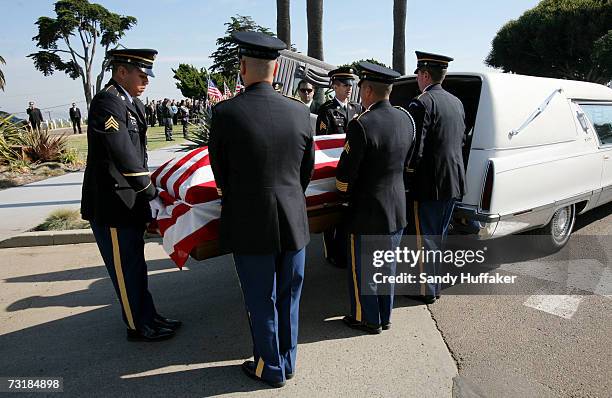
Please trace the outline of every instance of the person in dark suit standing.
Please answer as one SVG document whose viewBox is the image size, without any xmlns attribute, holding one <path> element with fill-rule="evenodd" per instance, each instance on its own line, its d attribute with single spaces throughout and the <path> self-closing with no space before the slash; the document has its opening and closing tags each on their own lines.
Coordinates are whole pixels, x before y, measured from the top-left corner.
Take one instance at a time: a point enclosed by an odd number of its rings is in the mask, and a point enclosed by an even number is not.
<svg viewBox="0 0 612 398">
<path fill-rule="evenodd" d="M 157 312 L 148 288 L 147 266 L 145 261 L 143 237 L 146 225 L 151 219 L 151 209 L 149 203 L 158 194 L 149 176 L 145 139 L 147 127 L 143 102 L 138 99 L 147 86 L 149 76 L 153 77 L 152 65 L 157 51 L 145 49 L 108 50 L 107 56 L 112 67 L 112 79 L 92 100 L 89 113 L 87 134 L 88 148 L 87 162 L 82 191 L 81 211 L 83 219 L 89 220 L 98 246 L 121 305 L 123 319 L 127 326 L 127 339 L 133 341 L 156 341 L 172 337 L 182 322 L 163 317 Z"/>
<path fill-rule="evenodd" d="M 316 135 L 335 134 L 345 134 L 348 123 L 363 111 L 362 105 L 349 100 L 352 92 L 353 83 L 355 79 L 355 69 L 348 67 L 341 67 L 329 72 L 331 86 L 334 90 L 335 94 L 334 98 L 324 103 L 319 107 L 317 120 L 315 125 Z M 345 268 L 347 265 L 346 248 L 346 234 L 342 222 L 335 227 L 323 232 L 323 242 L 324 256 L 329 263 L 340 268 Z"/>
<path fill-rule="evenodd" d="M 41 125 L 44 120 L 42 113 L 39 109 L 34 106 L 34 102 L 29 102 L 29 106 L 26 111 L 28 115 L 29 119 L 29 123 L 33 131 L 41 132 Z"/>
<path fill-rule="evenodd" d="M 349 201 L 347 229 L 349 233 L 349 294 L 351 313 L 342 320 L 350 327 L 374 334 L 390 328 L 394 291 L 393 284 L 382 290 L 366 276 L 372 274 L 373 258 L 372 244 L 368 235 L 378 235 L 376 249 L 395 250 L 399 245 L 406 222 L 404 171 L 409 161 L 410 149 L 414 140 L 414 122 L 407 110 L 392 106 L 389 100 L 393 82 L 401 74 L 388 68 L 367 62 L 361 62 L 359 66 L 360 72 L 360 98 L 366 109 L 361 115 L 349 122 L 345 145 L 337 167 L 336 187 Z M 384 275 L 395 275 L 395 261 L 385 265 Z"/>
<path fill-rule="evenodd" d="M 155 108 L 157 120 L 159 126 L 163 126 L 164 124 L 164 107 L 162 104 L 162 100 L 158 100 L 156 105 Z"/>
<path fill-rule="evenodd" d="M 298 84 L 297 89 L 300 100 L 310 109 L 310 113 L 317 114 L 321 104 L 314 100 L 314 87 L 308 80 L 302 79 Z"/>
<path fill-rule="evenodd" d="M 286 44 L 279 39 L 257 32 L 234 32 L 233 38 L 239 47 L 240 73 L 246 88 L 241 94 L 217 104 L 212 111 L 209 150 L 212 168 L 222 203 L 220 223 L 220 243 L 223 251 L 232 253 L 243 293 L 252 335 L 254 361 L 244 361 L 242 370 L 250 377 L 276 387 L 282 387 L 287 379 L 292 378 L 296 369 L 299 305 L 304 274 L 305 247 L 309 241 L 309 230 L 304 193 L 309 183 L 314 167 L 314 147 L 308 109 L 299 101 L 275 92 L 272 85 L 279 50 L 286 48 Z"/>
<path fill-rule="evenodd" d="M 78 134 L 82 134 L 81 127 L 81 114 L 80 110 L 76 105 L 75 103 L 72 103 L 72 106 L 69 111 L 69 115 L 72 123 L 73 129 L 73 134 L 77 134 L 77 127 L 78 129 Z"/>
<path fill-rule="evenodd" d="M 415 121 L 417 128 L 417 145 L 412 161 L 408 168 L 408 178 L 410 182 L 408 209 L 414 219 L 415 234 L 426 250 L 443 250 L 455 203 L 465 193 L 465 173 L 462 152 L 465 130 L 465 115 L 463 105 L 459 99 L 441 87 L 449 64 L 454 59 L 447 56 L 417 51 L 417 67 L 415 71 L 419 88 L 423 93 L 409 103 L 408 109 Z M 440 286 L 436 284 L 422 284 L 419 298 L 429 305 L 440 297 Z M 434 261 L 426 264 L 419 263 L 419 272 L 425 272 L 429 275 L 436 275 L 440 265 Z"/>
</svg>

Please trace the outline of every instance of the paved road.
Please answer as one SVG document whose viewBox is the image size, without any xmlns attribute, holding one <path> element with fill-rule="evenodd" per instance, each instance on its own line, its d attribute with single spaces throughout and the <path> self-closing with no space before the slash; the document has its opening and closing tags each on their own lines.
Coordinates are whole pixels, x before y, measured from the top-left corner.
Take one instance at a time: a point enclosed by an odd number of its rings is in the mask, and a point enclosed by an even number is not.
<svg viewBox="0 0 612 398">
<path fill-rule="evenodd" d="M 318 397 L 449 397 L 457 369 L 426 307 L 404 298 L 398 298 L 392 329 L 377 336 L 364 335 L 345 327 L 339 319 L 348 308 L 346 271 L 322 264 L 321 239 L 316 235 L 310 247 L 302 302 L 297 375 L 281 390 L 272 390 L 245 377 L 238 366 L 251 355 L 250 335 L 240 292 L 231 259 L 227 256 L 198 263 L 190 260 L 185 271 L 175 269 L 157 243 L 147 243 L 146 253 L 149 264 L 150 286 L 160 313 L 184 320 L 185 325 L 174 339 L 158 343 L 130 343 L 125 340 L 119 307 L 105 269 L 94 244 L 0 250 L 0 376 L 63 376 L 66 397 L 130 396 L 135 397 L 189 397 L 223 395 L 239 396 Z"/>
<path fill-rule="evenodd" d="M 566 258 L 579 260 L 549 262 L 545 259 L 536 259 L 543 266 L 534 272 L 519 274 L 529 279 L 529 283 L 551 287 L 549 278 L 553 267 L 559 267 L 575 274 L 574 279 L 593 271 L 596 262 L 605 268 L 597 267 L 599 293 L 609 295 L 552 295 L 548 294 L 468 296 L 448 295 L 429 307 L 440 331 L 457 361 L 460 375 L 468 386 L 488 397 L 612 397 L 612 249 L 612 204 L 578 217 L 575 234 L 570 242 Z M 505 264 L 501 269 L 510 269 L 511 265 Z M 578 269 L 571 265 L 584 265 Z"/>
<path fill-rule="evenodd" d="M 0 241 L 19 234 L 38 225 L 54 210 L 62 208 L 79 208 L 80 206 L 83 172 L 74 172 L 18 187 L 11 188 L 0 191 Z M 180 147 L 170 147 L 149 152 L 149 163 L 150 169 L 154 169 L 175 155 L 175 151 Z"/>
</svg>

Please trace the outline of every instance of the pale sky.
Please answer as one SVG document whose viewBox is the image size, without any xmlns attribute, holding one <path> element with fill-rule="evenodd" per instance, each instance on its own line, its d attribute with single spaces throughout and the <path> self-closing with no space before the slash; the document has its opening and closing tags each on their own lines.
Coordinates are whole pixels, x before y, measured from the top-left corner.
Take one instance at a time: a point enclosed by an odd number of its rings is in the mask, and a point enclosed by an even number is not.
<svg viewBox="0 0 612 398">
<path fill-rule="evenodd" d="M 188 63 L 200 67 L 209 67 L 212 62 L 209 56 L 216 49 L 215 40 L 225 34 L 224 23 L 237 14 L 250 16 L 260 25 L 276 30 L 276 4 L 274 0 L 132 0 L 128 2 L 119 0 L 102 0 L 97 1 L 112 12 L 137 17 L 138 23 L 120 42 L 127 47 L 153 48 L 159 51 L 154 70 L 156 75 L 141 98 L 183 98 L 176 87 L 171 68 L 176 68 L 179 63 Z M 428 3 L 408 0 L 406 35 L 406 71 L 411 72 L 415 63 L 414 50 L 420 50 L 444 54 L 456 58 L 448 70 L 453 71 L 488 71 L 483 62 L 490 50 L 491 42 L 496 33 L 508 20 L 515 19 L 539 2 L 534 0 L 515 0 L 506 2 L 466 0 L 462 2 L 443 0 Z M 2 0 L 2 23 L 0 27 L 0 55 L 5 58 L 7 65 L 0 65 L 7 81 L 5 92 L 0 92 L 0 109 L 23 117 L 28 101 L 33 100 L 47 118 L 50 111 L 52 117 L 66 117 L 70 102 L 76 102 L 83 112 L 86 108 L 80 79 L 73 80 L 60 71 L 46 78 L 34 68 L 32 60 L 25 57 L 37 50 L 31 38 L 37 34 L 34 23 L 39 16 L 55 16 L 52 0 Z M 393 25 L 392 20 L 392 0 L 369 1 L 361 0 L 324 0 L 323 35 L 325 61 L 332 64 L 343 64 L 366 58 L 374 58 L 391 66 Z M 307 53 L 306 0 L 291 0 L 291 38 L 300 53 Z M 99 54 L 96 65 L 102 64 Z"/>
</svg>

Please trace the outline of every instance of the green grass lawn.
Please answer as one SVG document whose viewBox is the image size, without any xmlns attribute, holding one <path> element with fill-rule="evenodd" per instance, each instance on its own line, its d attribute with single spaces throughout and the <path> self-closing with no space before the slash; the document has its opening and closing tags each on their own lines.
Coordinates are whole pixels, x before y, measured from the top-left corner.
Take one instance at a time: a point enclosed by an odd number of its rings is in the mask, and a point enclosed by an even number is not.
<svg viewBox="0 0 612 398">
<path fill-rule="evenodd" d="M 173 127 L 173 135 L 174 141 L 165 141 L 164 127 L 157 126 L 155 127 L 149 127 L 147 131 L 147 149 L 150 151 L 170 146 L 183 144 L 188 142 L 182 135 L 182 126 L 178 125 Z M 67 135 L 67 144 L 69 148 L 75 148 L 82 159 L 86 159 L 87 155 L 87 137 L 85 133 L 78 135 Z M 190 126 L 193 130 L 194 126 Z"/>
</svg>

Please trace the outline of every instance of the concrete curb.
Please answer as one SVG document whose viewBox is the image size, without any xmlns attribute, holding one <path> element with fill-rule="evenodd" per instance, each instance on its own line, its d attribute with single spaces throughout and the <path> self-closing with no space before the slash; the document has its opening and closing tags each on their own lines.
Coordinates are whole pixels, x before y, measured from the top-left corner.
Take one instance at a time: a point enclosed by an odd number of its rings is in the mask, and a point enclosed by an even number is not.
<svg viewBox="0 0 612 398">
<path fill-rule="evenodd" d="M 0 248 L 14 248 L 23 247 L 44 246 L 61 245 L 87 243 L 94 243 L 95 239 L 91 229 L 80 229 L 76 230 L 52 231 L 44 231 L 28 232 L 0 241 Z M 161 237 L 145 233 L 145 241 L 161 241 Z"/>
</svg>

